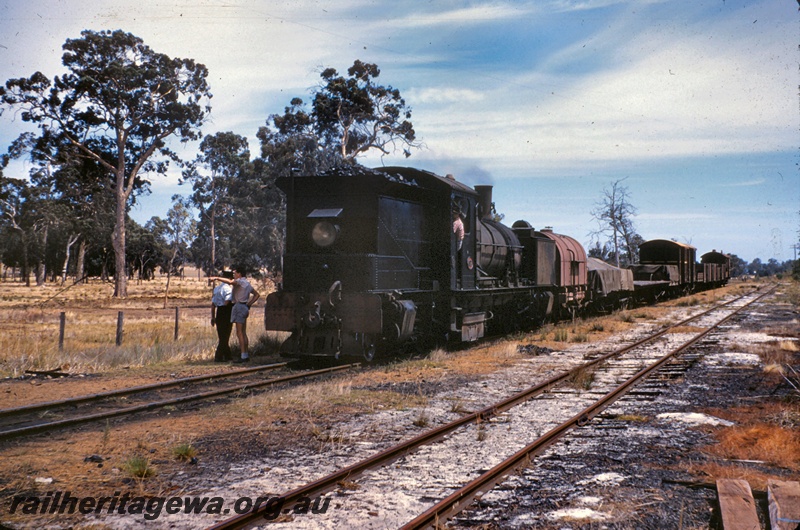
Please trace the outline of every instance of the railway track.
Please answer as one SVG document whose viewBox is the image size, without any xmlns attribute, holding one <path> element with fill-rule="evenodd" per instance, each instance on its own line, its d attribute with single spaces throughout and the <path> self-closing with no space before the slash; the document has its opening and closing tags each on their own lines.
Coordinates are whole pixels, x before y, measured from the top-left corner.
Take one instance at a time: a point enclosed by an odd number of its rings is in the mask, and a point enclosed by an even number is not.
<svg viewBox="0 0 800 530">
<path fill-rule="evenodd" d="M 414 499 L 426 498 L 435 504 L 408 523 L 385 520 L 384 525 L 408 528 L 426 528 L 452 517 L 471 502 L 476 495 L 491 488 L 514 470 L 526 465 L 539 454 L 576 426 L 586 425 L 612 403 L 631 391 L 638 383 L 662 370 L 667 378 L 681 367 L 674 366 L 675 359 L 737 313 L 770 292 L 747 294 L 659 330 L 640 340 L 595 358 L 491 405 L 382 451 L 375 455 L 282 494 L 284 513 L 300 500 L 327 493 L 344 483 L 352 483 L 371 469 L 369 476 L 362 479 L 355 492 L 348 493 L 349 497 L 368 496 L 367 504 L 374 504 L 379 492 L 370 498 L 370 491 L 397 492 L 402 489 L 403 474 L 415 476 L 413 482 L 420 485 L 418 474 L 432 470 L 438 471 L 423 481 L 422 491 L 413 492 Z M 487 425 L 499 430 L 493 425 L 503 415 L 509 431 L 524 424 L 523 437 L 531 435 L 530 425 L 536 425 L 537 435 L 534 442 L 512 440 L 505 433 L 498 435 L 499 446 L 520 447 L 508 459 L 489 453 L 481 461 L 481 472 L 465 468 L 458 479 L 466 485 L 453 487 L 454 476 L 438 477 L 445 464 L 440 459 L 458 459 L 465 451 L 459 444 L 468 440 L 473 441 Z M 262 506 L 213 525 L 210 529 L 226 529 L 252 527 L 264 522 L 265 507 Z M 588 371 L 593 371 L 592 392 L 563 390 L 567 382 Z M 704 330 L 687 338 L 674 331 L 690 324 Z M 666 340 L 669 353 L 664 354 L 652 343 Z M 351 522 L 331 521 L 334 527 Z M 442 441 L 442 447 L 431 448 L 436 441 Z M 564 399 L 567 392 L 574 395 L 568 400 Z M 485 447 L 495 445 L 487 441 Z"/>
<path fill-rule="evenodd" d="M 284 362 L 214 374 L 196 376 L 134 387 L 5 409 L 0 409 L 0 441 L 66 428 L 86 423 L 120 417 L 186 403 L 195 402 L 300 380 L 353 368 L 359 364 L 350 364 L 315 370 L 307 370 L 266 379 L 259 377 L 265 372 L 287 368 L 289 364 Z M 227 385 L 232 380 L 238 380 Z"/>
</svg>

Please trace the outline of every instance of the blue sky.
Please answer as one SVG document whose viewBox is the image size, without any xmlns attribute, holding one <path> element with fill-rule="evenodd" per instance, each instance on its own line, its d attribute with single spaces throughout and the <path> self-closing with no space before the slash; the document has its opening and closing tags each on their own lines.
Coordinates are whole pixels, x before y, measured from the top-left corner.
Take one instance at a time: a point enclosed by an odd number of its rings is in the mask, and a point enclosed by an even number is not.
<svg viewBox="0 0 800 530">
<path fill-rule="evenodd" d="M 798 170 L 800 139 L 797 3 L 787 0 L 552 0 L 477 2 L 456 1 L 286 0 L 142 0 L 136 1 L 0 0 L 0 81 L 41 72 L 50 77 L 61 73 L 62 44 L 84 30 L 121 29 L 136 35 L 157 52 L 194 59 L 209 67 L 213 111 L 203 132 L 231 131 L 250 138 L 251 152 L 259 152 L 255 133 L 271 113 L 280 113 L 293 96 L 307 97 L 325 66 L 344 72 L 356 59 L 380 65 L 380 83 L 397 87 L 413 110 L 412 123 L 425 146 L 410 157 L 372 155 L 361 160 L 364 165 L 408 165 L 455 176 L 468 184 L 494 184 L 494 200 L 509 224 L 523 218 L 538 228 L 549 226 L 588 245 L 596 224 L 589 214 L 612 181 L 623 179 L 638 210 L 634 225 L 645 239 L 673 238 L 696 246 L 701 254 L 714 248 L 746 258 L 792 260 L 800 226 L 800 174 Z M 153 194 L 142 198 L 131 214 L 140 223 L 155 215 L 164 216 L 174 193 L 189 194 L 174 175 L 153 178 Z M 0 150 L 26 128 L 19 118 L 7 110 L 0 118 Z M 7 176 L 23 176 L 27 169 L 18 164 L 5 171 Z M 182 152 L 187 159 L 195 156 L 192 146 Z"/>
</svg>

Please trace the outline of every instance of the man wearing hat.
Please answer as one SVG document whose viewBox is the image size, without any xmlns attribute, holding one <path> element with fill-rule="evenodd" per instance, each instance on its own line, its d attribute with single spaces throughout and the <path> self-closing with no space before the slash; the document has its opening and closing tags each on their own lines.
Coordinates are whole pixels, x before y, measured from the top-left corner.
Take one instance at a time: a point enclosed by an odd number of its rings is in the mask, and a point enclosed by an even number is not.
<svg viewBox="0 0 800 530">
<path fill-rule="evenodd" d="M 218 338 L 218 344 L 215 353 L 214 362 L 226 362 L 232 360 L 232 353 L 229 345 L 229 341 L 232 330 L 231 314 L 232 308 L 232 286 L 226 283 L 220 281 L 214 288 L 212 294 L 212 302 L 211 325 L 216 327 Z M 221 277 L 227 279 L 233 280 L 233 272 L 229 270 L 221 271 Z"/>
</svg>

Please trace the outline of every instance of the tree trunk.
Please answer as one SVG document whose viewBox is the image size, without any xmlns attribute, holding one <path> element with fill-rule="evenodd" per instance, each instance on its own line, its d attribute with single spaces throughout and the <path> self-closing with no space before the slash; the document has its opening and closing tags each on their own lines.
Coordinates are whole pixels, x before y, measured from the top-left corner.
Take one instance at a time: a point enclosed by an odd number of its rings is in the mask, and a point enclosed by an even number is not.
<svg viewBox="0 0 800 530">
<path fill-rule="evenodd" d="M 30 269 L 28 251 L 27 238 L 23 231 L 22 240 L 23 258 L 22 269 L 22 273 L 25 283 L 26 287 L 30 287 Z"/>
<path fill-rule="evenodd" d="M 168 295 L 170 284 L 171 273 L 176 256 L 178 251 L 177 245 L 174 249 L 173 253 L 168 265 L 167 274 L 167 279 L 165 292 L 164 303 L 164 308 L 167 308 L 168 300 Z"/>
<path fill-rule="evenodd" d="M 76 269 L 76 279 L 78 282 L 85 283 L 84 276 L 84 269 L 86 250 L 87 247 L 85 239 L 82 239 L 79 246 L 77 258 Z"/>
<path fill-rule="evenodd" d="M 37 260 L 36 265 L 34 271 L 35 271 L 35 275 L 36 287 L 40 287 L 44 285 L 45 281 L 44 272 L 45 274 L 44 265 L 41 260 Z"/>
<path fill-rule="evenodd" d="M 216 246 L 215 223 L 217 204 L 215 180 L 212 177 L 212 195 L 213 201 L 211 206 L 210 219 L 211 257 L 211 266 L 207 272 L 210 274 L 216 273 L 217 268 L 216 257 Z"/>
<path fill-rule="evenodd" d="M 127 298 L 127 282 L 126 259 L 125 251 L 126 249 L 126 228 L 125 223 L 127 199 L 127 195 L 124 190 L 125 176 L 123 171 L 118 171 L 117 174 L 115 196 L 116 194 L 116 220 L 112 240 L 112 244 L 115 255 L 115 287 L 113 296 L 116 298 Z"/>
<path fill-rule="evenodd" d="M 43 234 L 41 240 L 42 253 L 43 257 L 41 258 L 37 258 L 36 269 L 36 286 L 40 287 L 44 285 L 46 281 L 46 273 L 47 275 L 45 258 L 46 258 L 48 236 L 49 232 L 49 224 L 44 224 Z"/>
<path fill-rule="evenodd" d="M 66 247 L 65 258 L 64 263 L 62 268 L 61 283 L 62 287 L 66 282 L 67 273 L 68 269 L 68 265 L 70 257 L 70 250 L 72 245 L 77 241 L 81 234 L 74 235 L 69 236 L 68 241 Z"/>
<path fill-rule="evenodd" d="M 210 275 L 217 269 L 216 258 L 216 252 L 215 219 L 215 213 L 216 205 L 212 206 L 212 210 L 210 218 L 210 226 L 211 248 L 211 266 L 209 272 Z"/>
</svg>

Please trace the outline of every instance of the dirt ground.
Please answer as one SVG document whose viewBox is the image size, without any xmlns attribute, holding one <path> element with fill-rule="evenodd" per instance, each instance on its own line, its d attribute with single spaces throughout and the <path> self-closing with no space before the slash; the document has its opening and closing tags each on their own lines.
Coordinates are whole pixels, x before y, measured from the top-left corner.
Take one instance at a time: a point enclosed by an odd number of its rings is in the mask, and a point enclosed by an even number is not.
<svg viewBox="0 0 800 530">
<path fill-rule="evenodd" d="M 511 340 L 512 347 L 497 343 L 448 356 L 376 366 L 363 373 L 352 372 L 324 377 L 317 383 L 292 384 L 247 396 L 230 396 L 205 403 L 176 407 L 52 433 L 0 442 L 0 525 L 10 528 L 46 527 L 51 528 L 105 528 L 105 522 L 79 515 L 57 517 L 8 512 L 15 498 L 34 496 L 45 497 L 48 493 L 70 491 L 74 495 L 99 497 L 126 494 L 145 496 L 169 496 L 197 493 L 196 485 L 230 470 L 289 449 L 316 452 L 322 443 L 329 443 L 337 425 L 356 415 L 368 415 L 379 409 L 411 410 L 424 406 L 426 397 L 469 382 L 480 381 L 485 373 L 517 362 L 519 340 Z M 231 369 L 229 365 L 216 365 L 207 359 L 70 375 L 64 378 L 26 377 L 0 379 L 0 408 Z M 696 407 L 699 411 L 735 421 L 743 427 L 768 425 L 789 433 L 796 440 L 800 440 L 800 398 L 780 373 L 767 373 L 758 366 L 718 394 L 709 393 Z M 701 427 L 691 450 L 715 457 L 699 459 L 676 475 L 677 480 L 706 482 L 731 471 L 730 460 L 760 460 L 752 455 L 754 443 L 724 439 L 723 430 Z M 748 324 L 755 330 L 798 340 L 798 306 L 776 301 L 761 317 Z M 733 475 L 746 477 L 758 488 L 769 477 L 799 479 L 800 455 L 789 454 L 788 462 L 751 468 L 733 465 Z M 515 527 L 500 515 L 461 519 L 460 526 L 490 528 Z M 561 528 L 600 528 L 599 523 L 578 520 L 560 522 Z M 786 365 L 800 369 L 800 353 L 791 350 Z M 152 472 L 138 477 L 133 462 L 145 461 Z M 534 331 L 524 342 L 535 343 L 545 335 Z M 752 431 L 750 437 L 767 437 L 766 431 Z M 262 357 L 255 362 L 273 362 L 275 358 Z M 779 452 L 796 450 L 786 444 Z M 542 508 L 517 506 L 513 510 Z M 653 456 L 643 451 L 642 458 Z"/>
</svg>

